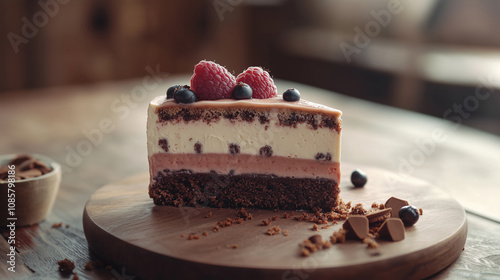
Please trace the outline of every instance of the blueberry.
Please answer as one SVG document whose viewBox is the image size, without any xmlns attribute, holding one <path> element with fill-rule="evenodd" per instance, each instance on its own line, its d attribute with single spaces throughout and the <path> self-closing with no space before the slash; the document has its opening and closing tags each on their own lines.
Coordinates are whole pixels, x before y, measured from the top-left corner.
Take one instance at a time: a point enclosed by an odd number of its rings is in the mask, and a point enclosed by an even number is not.
<svg viewBox="0 0 500 280">
<path fill-rule="evenodd" d="M 297 89 L 293 88 L 289 88 L 291 89 L 287 89 L 283 94 L 283 99 L 286 101 L 290 102 L 299 101 L 300 99 L 300 93 Z"/>
<path fill-rule="evenodd" d="M 362 187 L 366 184 L 367 180 L 367 175 L 362 171 L 358 169 L 357 169 L 353 171 L 351 175 L 351 181 L 355 188 L 356 187 Z"/>
<path fill-rule="evenodd" d="M 234 99 L 251 99 L 253 94 L 253 90 L 252 89 L 248 84 L 240 82 L 233 88 L 232 95 Z"/>
<path fill-rule="evenodd" d="M 170 87 L 169 87 L 166 94 L 167 95 L 167 99 L 173 98 L 174 94 L 174 92 L 178 89 L 182 87 L 182 85 L 175 85 Z"/>
<path fill-rule="evenodd" d="M 411 226 L 416 223 L 419 219 L 419 211 L 416 207 L 411 205 L 406 205 L 408 206 L 403 206 L 399 211 L 399 216 L 400 218 L 406 226 Z"/>
<path fill-rule="evenodd" d="M 196 96 L 194 92 L 195 91 L 189 90 L 191 89 L 187 86 L 185 86 L 180 88 L 174 92 L 174 100 L 178 103 L 183 103 L 185 104 L 192 103 L 196 102 Z"/>
</svg>

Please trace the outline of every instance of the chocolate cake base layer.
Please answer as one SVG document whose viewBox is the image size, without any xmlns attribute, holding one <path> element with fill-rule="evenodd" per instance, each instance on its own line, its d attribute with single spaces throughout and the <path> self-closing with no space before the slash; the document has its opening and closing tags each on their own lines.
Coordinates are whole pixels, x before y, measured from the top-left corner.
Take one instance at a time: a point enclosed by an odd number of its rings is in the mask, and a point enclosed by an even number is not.
<svg viewBox="0 0 500 280">
<path fill-rule="evenodd" d="M 273 175 L 247 174 L 238 175 L 228 174 L 219 174 L 214 172 L 206 173 L 194 173 L 189 170 L 180 170 L 176 171 L 164 170 L 156 175 L 149 187 L 149 195 L 156 205 L 165 205 L 199 207 L 234 208 L 244 207 L 249 208 L 293 210 L 330 211 L 338 204 L 337 200 L 340 190 L 337 183 L 333 180 L 322 178 L 317 179 L 281 177 Z"/>
</svg>

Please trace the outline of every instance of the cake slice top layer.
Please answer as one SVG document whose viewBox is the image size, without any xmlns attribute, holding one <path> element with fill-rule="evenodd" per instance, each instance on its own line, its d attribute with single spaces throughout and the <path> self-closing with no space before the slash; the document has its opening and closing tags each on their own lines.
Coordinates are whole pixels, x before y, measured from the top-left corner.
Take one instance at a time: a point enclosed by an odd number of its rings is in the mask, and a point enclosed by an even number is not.
<svg viewBox="0 0 500 280">
<path fill-rule="evenodd" d="M 217 108 L 221 109 L 230 108 L 249 108 L 258 110 L 261 109 L 265 109 L 269 110 L 270 108 L 279 109 L 292 109 L 296 111 L 300 111 L 311 114 L 321 114 L 328 115 L 332 117 L 338 118 L 342 115 L 342 111 L 323 105 L 301 99 L 300 101 L 294 102 L 288 102 L 284 100 L 280 94 L 276 97 L 265 99 L 248 99 L 244 100 L 224 99 L 205 101 L 199 101 L 189 104 L 181 104 L 177 103 L 172 99 L 166 99 L 165 96 L 159 96 L 153 99 L 150 103 L 151 106 L 155 106 L 157 109 L 157 113 L 161 109 L 167 109 L 175 107 L 182 108 Z"/>
</svg>

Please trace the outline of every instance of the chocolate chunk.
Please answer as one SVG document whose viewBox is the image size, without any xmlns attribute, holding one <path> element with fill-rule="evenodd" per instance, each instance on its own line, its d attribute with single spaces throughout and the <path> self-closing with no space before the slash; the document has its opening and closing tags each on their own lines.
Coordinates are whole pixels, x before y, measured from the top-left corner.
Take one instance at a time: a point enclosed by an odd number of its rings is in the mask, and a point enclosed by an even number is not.
<svg viewBox="0 0 500 280">
<path fill-rule="evenodd" d="M 322 236 L 318 234 L 317 234 L 315 235 L 314 235 L 310 237 L 309 238 L 309 239 L 313 244 L 317 245 L 322 246 L 323 244 Z"/>
<path fill-rule="evenodd" d="M 168 140 L 164 138 L 160 139 L 159 138 L 158 145 L 166 152 L 170 151 L 169 150 Z"/>
<path fill-rule="evenodd" d="M 325 158 L 325 155 L 322 153 L 318 153 L 315 155 L 315 159 L 317 160 L 321 160 L 321 159 Z"/>
<path fill-rule="evenodd" d="M 34 164 L 35 160 L 36 159 L 30 158 L 16 165 L 16 169 L 19 171 L 24 171 L 29 170 L 34 168 Z"/>
<path fill-rule="evenodd" d="M 395 197 L 390 197 L 385 204 L 385 208 L 392 208 L 391 215 L 391 217 L 399 218 L 399 210 L 404 206 L 409 205 L 408 201 L 400 199 Z"/>
<path fill-rule="evenodd" d="M 324 161 L 331 161 L 332 159 L 332 155 L 329 153 L 323 154 L 325 153 L 318 153 L 315 155 L 315 159 L 317 160 Z"/>
<path fill-rule="evenodd" d="M 236 144 L 232 143 L 229 146 L 229 153 L 232 155 L 239 154 L 240 152 L 240 146 Z"/>
<path fill-rule="evenodd" d="M 351 216 L 344 222 L 343 227 L 347 232 L 347 236 L 351 238 L 363 239 L 367 237 L 369 232 L 369 226 L 368 219 L 364 216 L 358 215 L 354 215 L 356 216 Z"/>
<path fill-rule="evenodd" d="M 196 142 L 194 145 L 194 149 L 197 154 L 201 154 L 202 152 L 202 144 L 200 142 Z"/>
<path fill-rule="evenodd" d="M 65 259 L 57 262 L 59 267 L 59 271 L 67 273 L 72 273 L 75 267 L 75 265 L 73 261 L 66 259 Z"/>
<path fill-rule="evenodd" d="M 391 217 L 392 208 L 385 208 L 385 209 L 372 212 L 367 214 L 366 217 L 371 225 L 371 223 L 386 221 L 385 220 Z"/>
<path fill-rule="evenodd" d="M 35 168 L 41 171 L 43 175 L 51 171 L 51 169 L 45 165 L 46 164 L 38 160 L 35 160 L 33 163 L 33 168 Z"/>
<path fill-rule="evenodd" d="M 330 153 L 326 153 L 325 160 L 327 161 L 331 161 L 332 159 L 332 157 Z"/>
<path fill-rule="evenodd" d="M 385 239 L 387 239 L 393 241 L 399 241 L 404 239 L 405 237 L 405 229 L 402 221 L 398 218 L 389 218 L 382 224 L 378 233 L 380 238 Z"/>
<path fill-rule="evenodd" d="M 29 170 L 19 172 L 15 174 L 21 177 L 23 179 L 31 178 L 36 177 L 43 175 L 41 171 L 37 169 L 27 169 Z"/>
<path fill-rule="evenodd" d="M 15 158 L 10 161 L 9 165 L 15 165 L 17 166 L 26 161 L 34 159 L 31 156 L 27 155 L 17 155 Z"/>
<path fill-rule="evenodd" d="M 19 180 L 36 177 L 40 176 L 47 173 L 53 170 L 44 163 L 28 155 L 19 155 L 12 159 L 9 163 L 9 165 L 14 165 L 16 173 L 15 179 Z M 0 179 L 7 179 L 8 175 L 7 171 L 11 170 L 6 166 L 2 166 L 0 169 Z"/>
<path fill-rule="evenodd" d="M 269 157 L 271 157 L 273 153 L 272 147 L 268 145 L 261 147 L 259 151 L 260 156 Z"/>
<path fill-rule="evenodd" d="M 8 171 L 10 170 L 7 165 L 3 166 L 0 166 L 0 180 L 3 179 L 8 179 Z"/>
</svg>

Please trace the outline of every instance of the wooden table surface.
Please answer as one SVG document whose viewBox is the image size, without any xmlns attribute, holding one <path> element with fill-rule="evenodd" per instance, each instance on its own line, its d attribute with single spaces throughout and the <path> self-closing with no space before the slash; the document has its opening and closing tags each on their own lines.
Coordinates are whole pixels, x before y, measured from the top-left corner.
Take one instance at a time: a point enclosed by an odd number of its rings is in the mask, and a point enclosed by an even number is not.
<svg viewBox="0 0 500 280">
<path fill-rule="evenodd" d="M 188 84 L 189 76 L 173 76 L 163 75 L 130 81 L 5 93 L 0 95 L 0 154 L 21 153 L 40 153 L 55 159 L 63 166 L 63 180 L 53 211 L 47 219 L 38 225 L 16 229 L 17 255 L 15 273 L 8 271 L 7 259 L 8 245 L 4 238 L 0 243 L 0 279 L 46 278 L 51 279 L 71 279 L 67 275 L 58 273 L 57 261 L 67 258 L 76 262 L 76 272 L 81 279 L 135 279 L 122 268 L 111 267 L 86 271 L 83 266 L 89 261 L 99 260 L 88 248 L 82 226 L 82 214 L 84 206 L 91 194 L 103 185 L 148 170 L 145 127 L 148 101 L 158 95 L 163 95 L 170 84 Z M 455 123 L 375 104 L 292 82 L 277 81 L 279 92 L 293 86 L 300 90 L 303 98 L 338 108 L 343 111 L 343 128 L 342 161 L 382 168 L 401 176 L 411 176 L 423 179 L 443 189 L 463 205 L 466 210 L 469 228 L 465 249 L 457 261 L 431 279 L 500 279 L 500 171 L 500 137 L 477 131 Z M 99 130 L 101 122 L 112 123 L 111 132 Z M 62 227 L 52 228 L 53 223 L 63 223 Z M 394 178 L 387 178 L 387 184 L 392 184 Z M 7 237 L 5 229 L 2 234 Z"/>
</svg>

